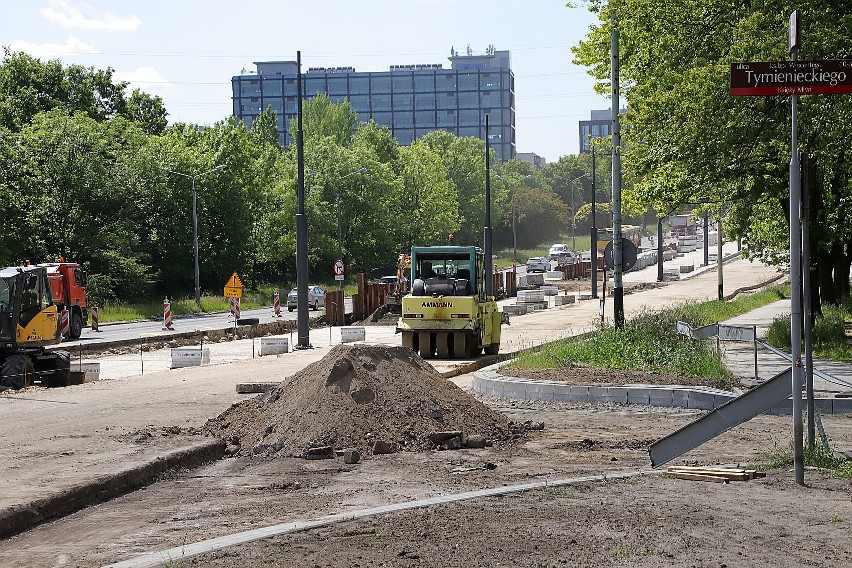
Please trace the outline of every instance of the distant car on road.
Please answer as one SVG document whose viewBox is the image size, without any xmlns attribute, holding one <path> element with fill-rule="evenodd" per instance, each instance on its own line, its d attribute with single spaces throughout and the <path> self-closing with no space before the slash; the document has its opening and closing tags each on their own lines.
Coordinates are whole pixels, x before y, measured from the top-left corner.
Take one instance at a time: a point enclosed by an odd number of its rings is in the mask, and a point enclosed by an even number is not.
<svg viewBox="0 0 852 568">
<path fill-rule="evenodd" d="M 382 276 L 379 282 L 386 285 L 395 285 L 398 283 L 397 276 L 393 275 L 387 276 Z M 407 283 L 408 281 L 407 277 L 403 276 L 402 281 L 403 284 Z"/>
<path fill-rule="evenodd" d="M 549 259 L 546 257 L 530 257 L 526 263 L 526 268 L 527 272 L 546 272 L 548 268 Z"/>
<path fill-rule="evenodd" d="M 551 246 L 549 250 L 549 257 L 552 259 L 557 259 L 560 255 L 571 252 L 567 244 L 558 243 Z"/>
<path fill-rule="evenodd" d="M 325 290 L 318 286 L 308 286 L 308 303 L 309 309 L 315 310 L 315 311 L 325 307 Z M 293 312 L 298 306 L 298 288 L 294 288 L 288 293 L 287 304 L 288 311 Z"/>
</svg>

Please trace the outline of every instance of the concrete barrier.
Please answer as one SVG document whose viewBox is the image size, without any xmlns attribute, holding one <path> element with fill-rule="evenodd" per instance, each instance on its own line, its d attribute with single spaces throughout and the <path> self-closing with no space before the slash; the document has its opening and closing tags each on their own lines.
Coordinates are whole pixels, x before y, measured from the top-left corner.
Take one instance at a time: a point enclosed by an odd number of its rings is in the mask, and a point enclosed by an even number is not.
<svg viewBox="0 0 852 568">
<path fill-rule="evenodd" d="M 529 312 L 529 310 L 526 304 L 517 304 L 513 305 L 507 305 L 503 306 L 503 312 L 513 316 L 523 315 Z"/>
<path fill-rule="evenodd" d="M 516 303 L 532 303 L 543 302 L 545 298 L 544 293 L 540 290 L 518 290 L 516 298 Z"/>
<path fill-rule="evenodd" d="M 365 327 L 341 327 L 341 342 L 344 343 L 360 341 L 365 341 Z"/>
<path fill-rule="evenodd" d="M 574 295 L 557 295 L 555 298 L 555 305 L 558 306 L 571 304 L 575 303 L 576 299 Z"/>
<path fill-rule="evenodd" d="M 563 272 L 559 270 L 551 271 L 546 272 L 545 276 L 545 280 L 564 280 L 565 276 Z"/>
<path fill-rule="evenodd" d="M 542 286 L 545 282 L 545 273 L 528 273 L 520 276 L 519 279 L 519 287 L 537 286 Z"/>
<path fill-rule="evenodd" d="M 289 347 L 289 339 L 285 337 L 262 337 L 260 340 L 260 348 L 259 352 L 260 356 L 276 355 L 286 353 L 288 353 Z"/>
<path fill-rule="evenodd" d="M 205 348 L 201 349 L 193 347 L 186 347 L 182 348 L 171 348 L 171 369 L 204 365 L 210 363 L 210 352 L 209 348 Z"/>
<path fill-rule="evenodd" d="M 558 287 L 554 286 L 545 285 L 540 287 L 540 291 L 546 296 L 553 296 L 557 295 L 559 291 Z"/>
<path fill-rule="evenodd" d="M 72 362 L 70 371 L 82 373 L 83 382 L 93 382 L 99 380 L 100 368 L 100 362 L 81 362 Z"/>
<path fill-rule="evenodd" d="M 681 274 L 693 272 L 694 271 L 694 267 L 693 263 L 688 265 L 680 265 L 679 270 Z"/>
</svg>

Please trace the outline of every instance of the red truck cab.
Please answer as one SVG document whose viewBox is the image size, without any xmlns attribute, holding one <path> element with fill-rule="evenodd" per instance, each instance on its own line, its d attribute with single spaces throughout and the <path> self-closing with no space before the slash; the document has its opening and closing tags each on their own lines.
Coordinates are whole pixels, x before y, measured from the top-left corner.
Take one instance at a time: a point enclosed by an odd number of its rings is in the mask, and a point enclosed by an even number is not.
<svg viewBox="0 0 852 568">
<path fill-rule="evenodd" d="M 61 262 L 55 263 L 43 263 L 38 265 L 47 268 L 47 273 L 52 293 L 53 301 L 59 311 L 66 308 L 69 312 L 70 324 L 70 338 L 75 339 L 80 337 L 83 326 L 88 324 L 88 307 L 86 293 L 86 274 L 78 263 Z"/>
</svg>

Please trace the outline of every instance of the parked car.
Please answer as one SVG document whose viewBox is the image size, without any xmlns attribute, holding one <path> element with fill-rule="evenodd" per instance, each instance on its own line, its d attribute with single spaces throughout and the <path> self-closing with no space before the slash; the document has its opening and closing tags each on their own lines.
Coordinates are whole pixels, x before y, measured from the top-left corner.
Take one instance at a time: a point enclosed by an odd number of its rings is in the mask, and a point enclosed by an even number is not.
<svg viewBox="0 0 852 568">
<path fill-rule="evenodd" d="M 552 259 L 557 259 L 559 255 L 566 253 L 571 252 L 567 244 L 562 244 L 558 243 L 551 246 L 549 250 L 549 257 Z"/>
<path fill-rule="evenodd" d="M 563 251 L 555 256 L 551 256 L 551 259 L 556 260 L 557 264 L 560 266 L 572 264 L 575 264 L 579 262 L 579 258 L 578 254 L 573 251 Z"/>
<path fill-rule="evenodd" d="M 325 290 L 318 286 L 308 286 L 308 303 L 309 309 L 315 310 L 315 311 L 325 307 Z M 294 311 L 298 306 L 298 288 L 293 288 L 289 293 L 287 299 L 287 307 L 290 312 Z"/>
<path fill-rule="evenodd" d="M 526 268 L 527 272 L 547 272 L 549 265 L 549 259 L 546 257 L 530 257 L 526 263 Z"/>
<path fill-rule="evenodd" d="M 380 282 L 381 284 L 390 285 L 396 285 L 398 281 L 397 280 L 397 276 L 393 275 L 388 275 L 390 276 L 385 276 L 381 277 Z M 403 276 L 402 281 L 403 285 L 408 282 L 407 277 Z"/>
</svg>

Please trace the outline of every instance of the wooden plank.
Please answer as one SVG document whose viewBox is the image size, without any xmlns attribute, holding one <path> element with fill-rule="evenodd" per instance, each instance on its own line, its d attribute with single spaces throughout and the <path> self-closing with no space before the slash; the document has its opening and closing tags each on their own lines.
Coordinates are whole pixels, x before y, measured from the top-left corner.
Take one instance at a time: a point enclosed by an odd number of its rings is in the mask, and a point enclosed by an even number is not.
<svg viewBox="0 0 852 568">
<path fill-rule="evenodd" d="M 704 475 L 692 473 L 680 472 L 671 472 L 667 475 L 680 479 L 699 481 L 721 483 L 725 484 L 729 482 L 728 478 L 712 475 Z"/>
<path fill-rule="evenodd" d="M 667 468 L 667 472 L 671 473 L 675 472 L 686 473 L 692 473 L 702 475 L 708 475 L 723 476 L 730 480 L 745 481 L 757 477 L 755 470 L 747 470 L 731 468 L 696 467 L 694 466 L 671 466 Z"/>
</svg>

